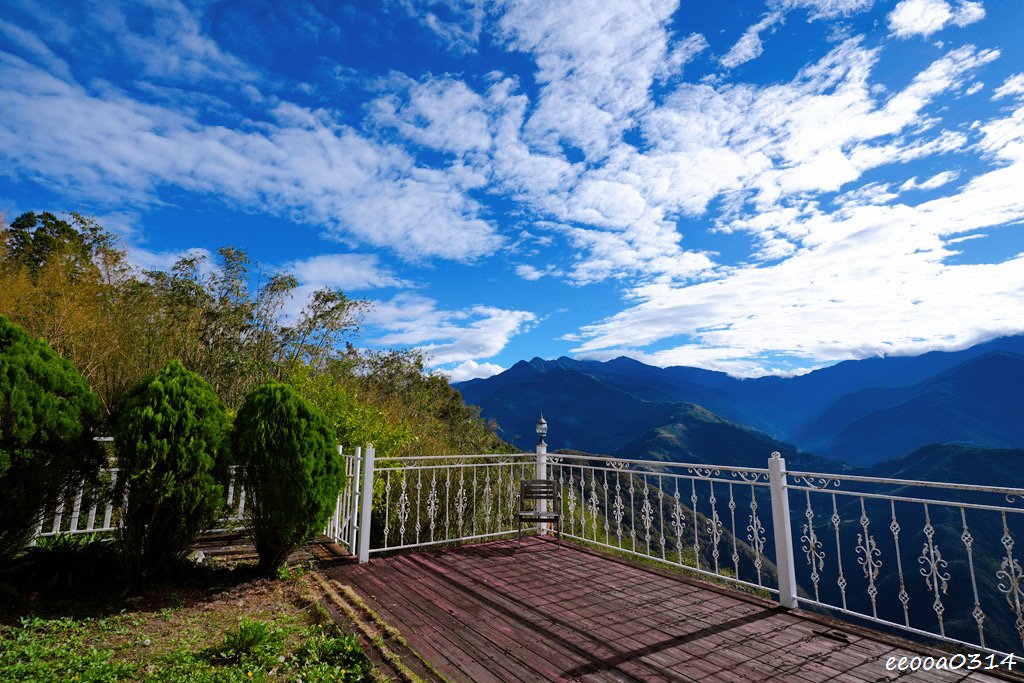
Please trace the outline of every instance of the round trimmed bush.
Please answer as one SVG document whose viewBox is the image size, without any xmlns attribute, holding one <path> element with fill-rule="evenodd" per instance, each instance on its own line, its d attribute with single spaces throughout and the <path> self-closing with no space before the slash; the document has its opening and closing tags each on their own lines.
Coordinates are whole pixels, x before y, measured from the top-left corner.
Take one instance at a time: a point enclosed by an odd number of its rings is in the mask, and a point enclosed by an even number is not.
<svg viewBox="0 0 1024 683">
<path fill-rule="evenodd" d="M 56 503 L 70 485 L 75 484 L 84 476 L 95 476 L 101 463 L 100 452 L 90 439 L 101 406 L 85 380 L 73 364 L 55 353 L 43 340 L 33 338 L 22 328 L 0 315 L 0 564 L 10 559 L 29 542 L 45 505 Z"/>
<path fill-rule="evenodd" d="M 234 448 L 242 473 L 242 479 L 250 502 L 248 508 L 250 529 L 260 560 L 260 570 L 267 575 L 274 575 L 295 548 L 309 540 L 325 526 L 345 481 L 343 461 L 337 449 L 333 431 L 325 417 L 290 386 L 279 382 L 270 382 L 259 387 L 247 397 L 235 420 Z"/>
<path fill-rule="evenodd" d="M 207 382 L 177 361 L 171 361 L 154 376 L 138 385 L 127 395 L 116 424 L 116 442 L 120 467 L 119 491 L 128 495 L 119 536 L 120 551 L 129 575 L 144 582 L 162 573 L 183 557 L 200 532 L 210 526 L 224 502 L 223 484 L 228 470 L 229 423 L 224 405 Z"/>
</svg>

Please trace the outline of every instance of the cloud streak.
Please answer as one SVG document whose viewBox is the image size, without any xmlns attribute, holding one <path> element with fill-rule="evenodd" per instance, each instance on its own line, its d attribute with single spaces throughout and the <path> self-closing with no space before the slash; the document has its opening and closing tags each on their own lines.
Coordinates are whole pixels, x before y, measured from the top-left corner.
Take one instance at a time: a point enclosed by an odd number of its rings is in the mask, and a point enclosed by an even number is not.
<svg viewBox="0 0 1024 683">
<path fill-rule="evenodd" d="M 367 321 L 387 333 L 370 341 L 378 346 L 413 346 L 424 352 L 434 366 L 465 362 L 470 360 L 491 358 L 501 352 L 512 337 L 527 331 L 537 319 L 533 312 L 503 309 L 491 306 L 479 305 L 457 310 L 439 309 L 435 300 L 411 293 L 402 293 L 386 301 L 376 301 Z"/>
</svg>

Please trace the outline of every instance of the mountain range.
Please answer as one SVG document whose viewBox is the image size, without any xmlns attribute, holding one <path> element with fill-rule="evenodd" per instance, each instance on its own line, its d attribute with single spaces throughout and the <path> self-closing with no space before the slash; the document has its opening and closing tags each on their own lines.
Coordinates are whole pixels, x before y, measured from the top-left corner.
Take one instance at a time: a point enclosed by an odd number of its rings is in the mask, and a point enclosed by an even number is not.
<svg viewBox="0 0 1024 683">
<path fill-rule="evenodd" d="M 954 443 L 985 448 L 1024 448 L 1024 336 L 1002 337 L 957 352 L 932 352 L 917 356 L 884 357 L 847 361 L 795 377 L 738 378 L 719 372 L 690 367 L 653 367 L 623 356 L 606 362 L 562 358 L 521 361 L 498 375 L 455 384 L 467 403 L 481 406 L 483 417 L 496 419 L 502 437 L 525 450 L 533 447 L 533 423 L 542 411 L 550 424 L 549 442 L 552 446 L 620 456 L 762 467 L 771 450 L 779 450 L 790 460 L 828 470 L 846 464 L 861 468 L 897 458 L 932 443 Z"/>
</svg>

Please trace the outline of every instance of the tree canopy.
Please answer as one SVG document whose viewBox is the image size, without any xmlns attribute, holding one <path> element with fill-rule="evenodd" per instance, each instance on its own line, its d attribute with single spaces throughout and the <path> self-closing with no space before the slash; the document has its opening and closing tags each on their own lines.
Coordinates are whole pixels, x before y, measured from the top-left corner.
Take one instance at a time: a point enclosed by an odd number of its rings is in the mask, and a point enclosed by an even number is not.
<svg viewBox="0 0 1024 683">
<path fill-rule="evenodd" d="M 6 225 L 0 220 L 0 311 L 76 365 L 101 402 L 103 419 L 109 429 L 126 394 L 143 379 L 153 375 L 168 362 L 175 359 L 209 383 L 233 415 L 251 390 L 270 380 L 292 382 L 302 395 L 330 417 L 338 439 L 349 448 L 373 438 L 394 455 L 414 453 L 464 453 L 509 450 L 474 408 L 466 406 L 444 376 L 427 371 L 426 360 L 415 350 L 364 351 L 354 345 L 369 304 L 338 289 L 323 288 L 308 297 L 299 311 L 287 314 L 301 290 L 294 275 L 266 270 L 237 247 L 224 246 L 213 256 L 192 253 L 179 258 L 168 271 L 144 270 L 130 264 L 123 241 L 91 219 L 77 214 L 25 213 Z"/>
</svg>

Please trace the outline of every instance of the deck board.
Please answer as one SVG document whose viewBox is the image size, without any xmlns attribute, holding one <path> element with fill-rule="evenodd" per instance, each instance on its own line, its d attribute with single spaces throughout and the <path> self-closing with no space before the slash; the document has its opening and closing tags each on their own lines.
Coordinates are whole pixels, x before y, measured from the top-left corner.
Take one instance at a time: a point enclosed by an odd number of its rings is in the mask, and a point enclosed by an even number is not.
<svg viewBox="0 0 1024 683">
<path fill-rule="evenodd" d="M 783 610 L 767 600 L 726 590 L 563 544 L 530 536 L 518 547 L 513 539 L 373 559 L 366 565 L 342 564 L 326 569 L 331 578 L 351 586 L 447 678 L 454 681 L 854 681 L 994 681 L 1000 679 L 982 672 L 887 672 L 884 667 L 886 657 L 924 652 L 916 646 L 852 627 L 846 628 L 802 612 Z"/>
</svg>

